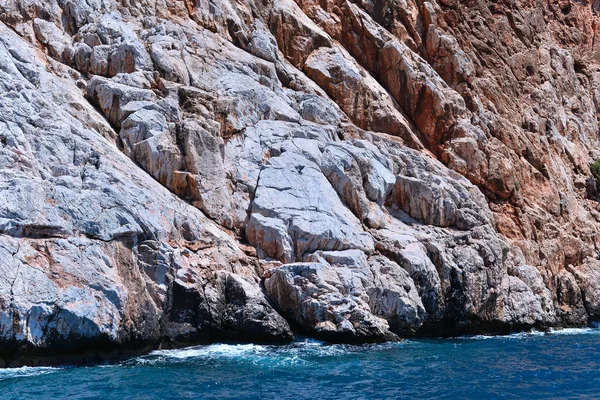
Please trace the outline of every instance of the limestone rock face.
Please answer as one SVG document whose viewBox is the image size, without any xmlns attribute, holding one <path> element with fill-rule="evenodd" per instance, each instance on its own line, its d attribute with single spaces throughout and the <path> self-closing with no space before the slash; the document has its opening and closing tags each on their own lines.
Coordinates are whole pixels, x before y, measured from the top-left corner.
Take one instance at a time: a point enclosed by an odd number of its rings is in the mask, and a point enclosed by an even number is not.
<svg viewBox="0 0 600 400">
<path fill-rule="evenodd" d="M 166 345 L 229 338 L 273 342 L 291 340 L 289 325 L 273 308 L 258 286 L 256 258 L 248 255 L 230 235 L 198 210 L 171 193 L 114 146 L 112 128 L 85 99 L 73 82 L 48 72 L 39 52 L 2 24 L 0 28 L 2 62 L 0 111 L 2 146 L 0 153 L 2 191 L 0 219 L 0 266 L 3 278 L 0 286 L 1 354 L 8 363 L 28 362 L 29 355 L 52 358 L 65 354 L 124 347 L 147 347 L 164 341 Z M 137 132 L 137 142 L 168 132 L 163 114 L 148 112 L 136 119 L 143 128 Z M 158 143 L 154 148 L 161 155 L 145 154 L 149 170 L 157 162 L 170 174 L 168 159 Z M 110 92 L 115 104 L 130 86 L 122 85 L 124 91 Z M 134 137 L 125 123 L 120 136 Z"/>
<path fill-rule="evenodd" d="M 394 340 L 399 336 L 409 336 L 414 334 L 422 324 L 426 313 L 413 282 L 408 273 L 397 264 L 382 256 L 375 256 L 367 259 L 364 253 L 356 250 L 319 252 L 307 257 L 314 262 L 288 264 L 269 273 L 265 285 L 268 294 L 285 316 L 289 317 L 291 321 L 318 338 L 331 341 L 360 342 Z"/>
<path fill-rule="evenodd" d="M 442 336 L 585 325 L 600 318 L 600 190 L 589 166 L 600 158 L 598 130 L 600 95 L 596 9 L 584 2 L 562 2 L 423 1 L 271 0 L 258 3 L 249 1 L 97 0 L 0 0 L 0 358 L 8 365 L 115 355 L 152 348 L 224 340 L 279 342 L 293 340 L 292 330 L 333 342 L 376 342 L 408 336 Z"/>
</svg>

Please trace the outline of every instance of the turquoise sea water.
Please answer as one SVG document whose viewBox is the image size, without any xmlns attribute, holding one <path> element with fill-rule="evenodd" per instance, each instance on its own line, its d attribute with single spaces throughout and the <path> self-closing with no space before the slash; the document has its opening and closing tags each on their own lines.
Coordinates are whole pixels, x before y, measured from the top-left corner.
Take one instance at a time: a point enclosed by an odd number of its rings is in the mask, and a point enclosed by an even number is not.
<svg viewBox="0 0 600 400">
<path fill-rule="evenodd" d="M 582 398 L 600 398 L 600 329 L 577 329 L 544 334 L 540 333 L 493 337 L 476 336 L 455 339 L 409 340 L 401 343 L 359 346 L 330 345 L 308 340 L 285 346 L 232 345 L 221 344 L 157 352 L 117 364 L 89 367 L 0 369 L 0 399 L 175 399 L 216 398 L 247 399 L 263 398 L 276 399 L 357 399 L 402 398 L 489 399 L 541 398 L 545 399 Z"/>
</svg>

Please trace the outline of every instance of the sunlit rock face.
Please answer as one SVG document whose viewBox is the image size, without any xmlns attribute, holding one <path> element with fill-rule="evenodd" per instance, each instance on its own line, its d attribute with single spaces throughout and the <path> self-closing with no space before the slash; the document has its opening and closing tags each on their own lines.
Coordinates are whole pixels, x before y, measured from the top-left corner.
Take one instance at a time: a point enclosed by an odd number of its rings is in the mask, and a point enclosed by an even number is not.
<svg viewBox="0 0 600 400">
<path fill-rule="evenodd" d="M 416 335 L 447 335 L 584 325 L 600 318 L 600 177 L 594 178 L 589 166 L 600 158 L 597 114 L 600 110 L 600 49 L 596 40 L 598 4 L 568 1 L 498 3 L 489 1 L 359 1 L 267 0 L 260 2 L 219 0 L 37 1 L 0 0 L 0 357 L 6 363 L 50 362 L 79 355 L 100 357 L 156 347 L 228 340 L 277 343 L 291 341 L 294 331 L 335 342 L 376 342 Z"/>
</svg>

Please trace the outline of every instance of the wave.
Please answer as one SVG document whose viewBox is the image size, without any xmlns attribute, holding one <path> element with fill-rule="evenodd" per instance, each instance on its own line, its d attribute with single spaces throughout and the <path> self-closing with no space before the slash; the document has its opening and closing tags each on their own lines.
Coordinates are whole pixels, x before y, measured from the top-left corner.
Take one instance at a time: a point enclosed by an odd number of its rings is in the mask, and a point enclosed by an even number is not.
<svg viewBox="0 0 600 400">
<path fill-rule="evenodd" d="M 133 360 L 134 364 L 161 364 L 165 362 L 171 363 L 194 362 L 212 361 L 213 362 L 226 362 L 231 361 L 239 363 L 243 362 L 250 363 L 259 363 L 263 364 L 276 361 L 279 364 L 293 364 L 303 362 L 296 355 L 291 352 L 283 357 L 276 358 L 276 354 L 283 353 L 279 346 L 273 346 L 250 344 L 213 344 L 211 345 L 198 346 L 179 349 L 161 350 L 154 351 L 146 356 L 139 357 Z"/>
<path fill-rule="evenodd" d="M 0 381 L 6 380 L 8 379 L 19 378 L 35 376 L 44 375 L 56 372 L 62 368 L 56 367 L 31 367 L 23 366 L 25 367 L 13 368 L 4 368 L 0 369 Z"/>
<path fill-rule="evenodd" d="M 538 336 L 545 336 L 551 332 L 546 332 L 534 330 L 530 330 L 532 331 L 521 332 L 504 335 L 470 335 L 457 337 L 451 339 L 458 340 L 482 340 L 513 339 L 517 339 L 533 337 Z"/>
<path fill-rule="evenodd" d="M 600 334 L 600 330 L 598 326 L 582 328 L 568 328 L 552 330 L 549 334 L 554 335 L 581 335 Z"/>
<path fill-rule="evenodd" d="M 287 345 L 228 344 L 217 344 L 197 346 L 179 349 L 157 350 L 145 356 L 130 360 L 137 364 L 159 364 L 165 362 L 218 361 L 225 362 L 229 361 L 253 363 L 262 365 L 267 364 L 274 366 L 308 364 L 327 357 L 336 358 L 342 356 L 363 352 L 384 351 L 393 347 L 405 345 L 412 342 L 408 341 L 397 343 L 368 344 L 362 345 L 330 344 L 312 339 L 302 339 Z"/>
<path fill-rule="evenodd" d="M 552 328 L 548 331 L 542 331 L 534 330 L 509 334 L 507 335 L 480 335 L 464 336 L 453 338 L 459 340 L 482 340 L 505 339 L 523 339 L 538 336 L 570 335 L 589 335 L 600 334 L 600 325 L 595 324 L 591 327 L 577 328 Z"/>
<path fill-rule="evenodd" d="M 419 339 L 409 339 L 394 343 L 368 344 L 362 345 L 330 344 L 312 339 L 302 339 L 287 345 L 228 344 L 216 344 L 191 347 L 179 349 L 159 350 L 153 352 L 148 355 L 136 358 L 133 363 L 140 364 L 153 364 L 165 362 L 186 362 L 192 360 L 205 360 L 232 361 L 256 363 L 291 364 L 298 364 L 309 363 L 316 359 L 328 357 L 338 357 L 355 353 L 384 351 L 401 346 L 420 346 L 424 342 Z M 504 335 L 477 335 L 435 340 L 516 340 L 549 335 L 579 335 L 600 334 L 600 327 L 588 327 L 586 328 L 574 328 L 556 329 L 545 332 L 535 330 Z"/>
<path fill-rule="evenodd" d="M 235 358 L 252 354 L 257 355 L 268 352 L 268 346 L 249 344 L 238 344 L 234 345 L 228 344 L 212 344 L 214 345 L 201 346 L 169 350 L 159 350 L 151 352 L 149 356 L 169 357 L 167 358 L 182 359 L 204 357 Z"/>
</svg>

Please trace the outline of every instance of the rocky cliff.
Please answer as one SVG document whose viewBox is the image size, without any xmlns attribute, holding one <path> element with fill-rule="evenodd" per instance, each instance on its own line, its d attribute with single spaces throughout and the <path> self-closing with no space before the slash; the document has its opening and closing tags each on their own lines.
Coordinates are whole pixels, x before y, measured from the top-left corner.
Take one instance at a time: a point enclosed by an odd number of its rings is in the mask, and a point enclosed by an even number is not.
<svg viewBox="0 0 600 400">
<path fill-rule="evenodd" d="M 158 347 L 227 340 L 277 343 L 291 341 L 295 332 L 334 342 L 375 342 L 410 336 L 443 336 L 586 325 L 600 318 L 600 181 L 589 168 L 600 157 L 598 121 L 600 110 L 600 44 L 596 40 L 600 2 L 562 0 L 319 0 L 0 0 L 0 357 L 6 366 L 122 355 Z"/>
</svg>

